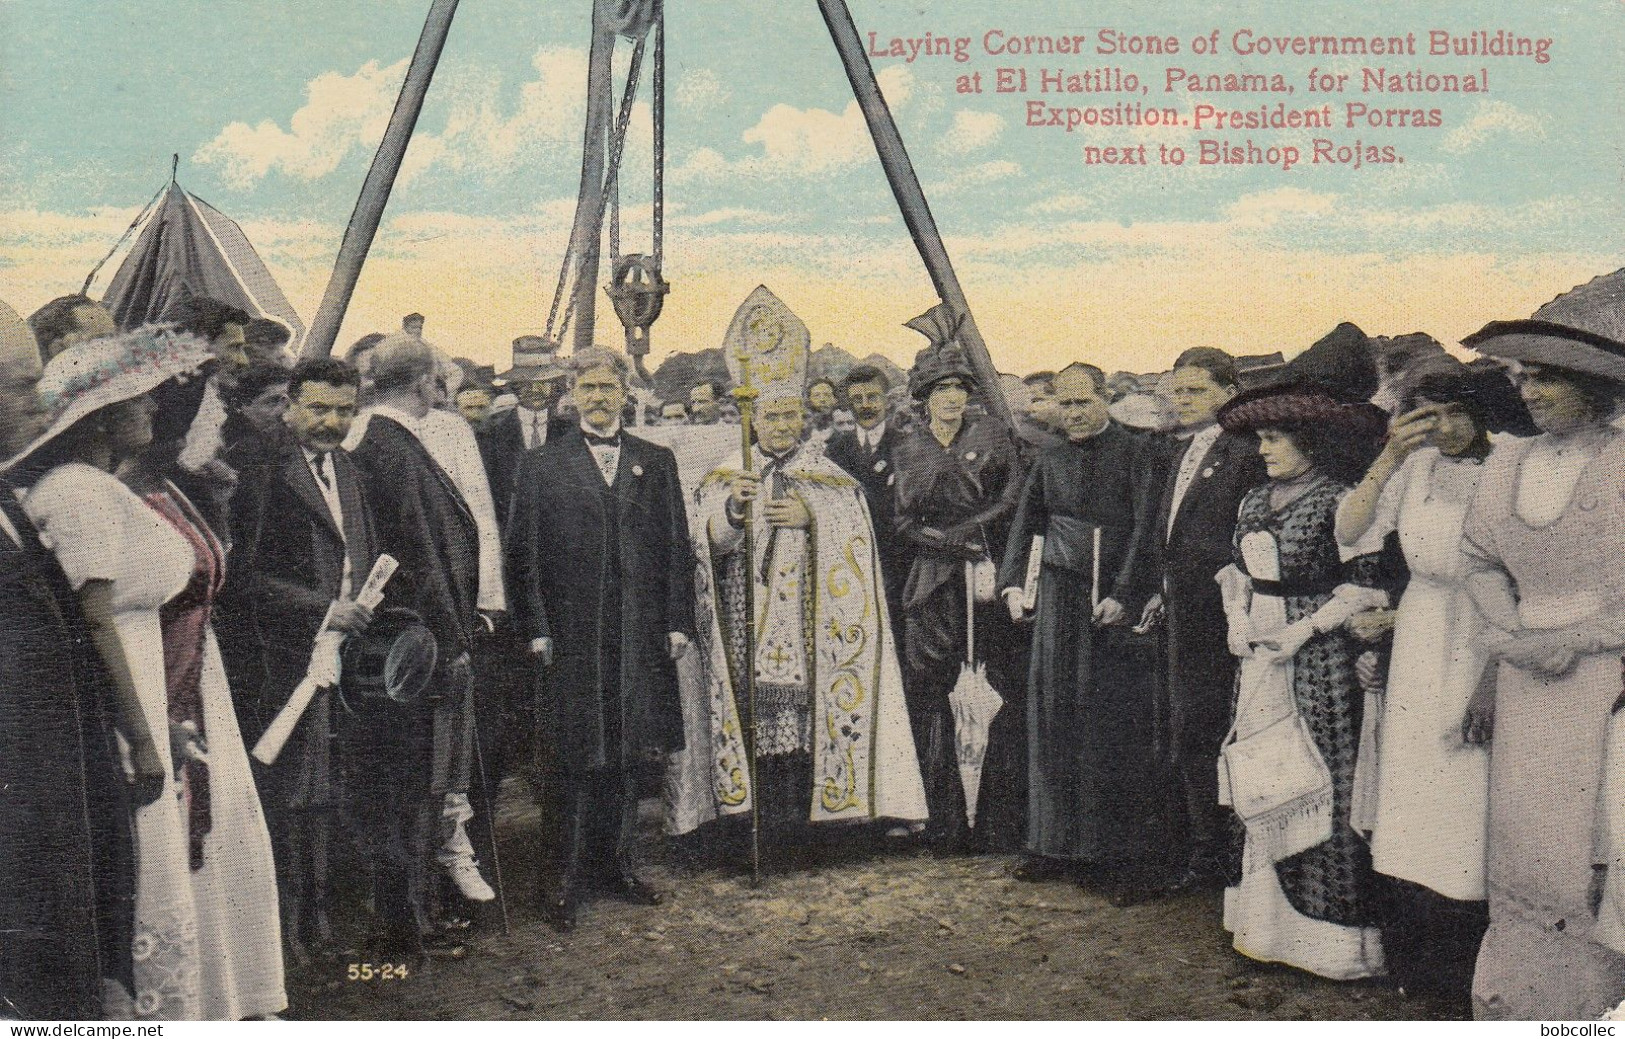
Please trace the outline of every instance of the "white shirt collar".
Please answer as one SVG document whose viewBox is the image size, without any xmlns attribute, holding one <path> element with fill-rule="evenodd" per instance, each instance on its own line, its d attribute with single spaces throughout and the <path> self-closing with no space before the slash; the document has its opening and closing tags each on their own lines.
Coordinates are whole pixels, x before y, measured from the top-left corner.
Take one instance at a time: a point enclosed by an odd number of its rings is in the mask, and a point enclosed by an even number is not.
<svg viewBox="0 0 1625 1039">
<path fill-rule="evenodd" d="M 384 404 L 374 405 L 371 410 L 374 415 L 391 419 L 397 422 L 416 435 L 419 431 L 420 419 L 392 405 Z"/>
<path fill-rule="evenodd" d="M 865 430 L 861 426 L 857 429 L 860 445 L 867 447 L 877 446 L 880 441 L 884 437 L 887 427 L 887 420 L 883 418 L 873 429 Z"/>
<path fill-rule="evenodd" d="M 580 424 L 580 428 L 583 434 L 596 437 L 611 438 L 618 436 L 622 431 L 622 423 L 617 419 L 613 424 L 610 430 L 602 433 L 591 427 L 583 420 Z"/>
<path fill-rule="evenodd" d="M 1222 430 L 1218 422 L 1214 421 L 1196 431 L 1179 430 L 1177 436 L 1181 439 L 1196 441 L 1204 439 L 1211 440 L 1216 438 Z"/>
</svg>

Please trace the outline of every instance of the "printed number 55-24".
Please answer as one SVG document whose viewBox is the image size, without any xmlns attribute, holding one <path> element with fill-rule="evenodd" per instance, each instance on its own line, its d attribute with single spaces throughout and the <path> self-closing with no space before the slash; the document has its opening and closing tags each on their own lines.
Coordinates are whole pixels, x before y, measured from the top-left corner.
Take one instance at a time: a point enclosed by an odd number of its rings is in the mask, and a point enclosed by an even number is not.
<svg viewBox="0 0 1625 1039">
<path fill-rule="evenodd" d="M 350 963 L 347 967 L 347 980 L 352 981 L 397 980 L 408 977 L 409 969 L 406 964 L 388 964 L 376 965 L 369 963 Z"/>
</svg>

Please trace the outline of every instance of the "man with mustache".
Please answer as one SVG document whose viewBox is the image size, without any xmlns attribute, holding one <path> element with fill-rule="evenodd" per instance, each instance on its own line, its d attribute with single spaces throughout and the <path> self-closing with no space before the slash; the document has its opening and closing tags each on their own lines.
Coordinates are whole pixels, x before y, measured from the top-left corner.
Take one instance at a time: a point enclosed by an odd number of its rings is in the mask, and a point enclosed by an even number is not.
<svg viewBox="0 0 1625 1039">
<path fill-rule="evenodd" d="M 283 419 L 290 433 L 273 461 L 253 469 L 239 489 L 233 514 L 234 548 L 221 627 L 235 628 L 247 650 L 230 675 L 246 742 L 254 744 L 306 674 L 314 639 L 330 612 L 332 629 L 359 634 L 371 624 L 371 612 L 352 597 L 377 558 L 369 509 L 356 468 L 341 446 L 356 415 L 360 375 L 342 360 L 320 359 L 301 362 L 288 376 L 289 406 Z M 306 944 L 326 944 L 332 937 L 328 919 L 328 852 L 336 809 L 331 707 L 327 690 L 316 696 L 275 764 L 259 773 L 259 787 L 276 853 L 284 936 L 299 956 Z"/>
<path fill-rule="evenodd" d="M 684 746 L 683 718 L 674 664 L 694 635 L 694 561 L 676 459 L 671 450 L 629 434 L 620 425 L 628 390 L 628 362 L 618 353 L 596 347 L 572 355 L 570 369 L 579 424 L 525 454 L 515 486 L 505 541 L 514 629 L 527 641 L 535 668 L 537 735 L 546 769 L 541 788 L 557 801 L 559 868 L 543 894 L 544 912 L 555 929 L 573 930 L 578 908 L 591 883 L 633 904 L 656 905 L 663 896 L 635 874 L 631 854 L 637 810 L 637 765 L 651 752 L 671 752 Z"/>
<path fill-rule="evenodd" d="M 893 455 L 903 434 L 888 419 L 887 395 L 891 387 L 885 372 L 871 365 L 859 365 L 850 370 L 842 383 L 844 394 L 857 423 L 857 430 L 832 436 L 826 448 L 826 456 L 860 483 L 868 505 L 880 553 L 882 577 L 893 625 L 901 623 L 902 591 L 912 559 L 906 540 L 894 536 L 896 474 Z"/>
</svg>

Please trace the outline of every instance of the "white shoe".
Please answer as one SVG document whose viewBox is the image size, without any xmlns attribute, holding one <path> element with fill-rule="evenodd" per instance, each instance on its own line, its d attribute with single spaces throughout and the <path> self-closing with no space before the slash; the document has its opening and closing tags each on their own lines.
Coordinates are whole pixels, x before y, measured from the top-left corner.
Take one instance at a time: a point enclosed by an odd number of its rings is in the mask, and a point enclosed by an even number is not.
<svg viewBox="0 0 1625 1039">
<path fill-rule="evenodd" d="M 447 873 L 463 896 L 472 902 L 489 902 L 495 899 L 495 892 L 480 873 L 477 862 L 470 856 L 462 856 L 444 864 Z"/>
</svg>

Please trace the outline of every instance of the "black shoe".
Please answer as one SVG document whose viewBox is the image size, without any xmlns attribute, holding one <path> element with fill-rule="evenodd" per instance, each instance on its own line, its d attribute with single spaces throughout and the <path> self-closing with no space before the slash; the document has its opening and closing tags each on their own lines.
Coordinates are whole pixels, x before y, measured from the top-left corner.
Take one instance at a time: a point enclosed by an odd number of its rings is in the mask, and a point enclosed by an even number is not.
<svg viewBox="0 0 1625 1039">
<path fill-rule="evenodd" d="M 562 933 L 574 932 L 577 925 L 577 906 L 574 898 L 566 894 L 551 896 L 543 906 L 543 914 L 548 923 L 556 930 Z"/>
<path fill-rule="evenodd" d="M 632 875 L 628 874 L 611 881 L 609 886 L 612 893 L 617 897 L 634 905 L 655 906 L 662 904 L 664 900 L 663 894 L 650 884 Z"/>
<path fill-rule="evenodd" d="M 1013 878 L 1025 882 L 1044 882 L 1065 879 L 1071 872 L 1070 864 L 1060 860 L 1035 856 L 1029 856 L 1013 866 L 1008 871 Z"/>
<path fill-rule="evenodd" d="M 439 959 L 463 959 L 467 954 L 467 945 L 460 932 L 440 932 L 423 936 L 421 940 L 422 948 L 426 955 Z"/>
<path fill-rule="evenodd" d="M 1166 885 L 1166 891 L 1170 894 L 1181 894 L 1189 892 L 1214 892 L 1224 889 L 1225 883 L 1222 870 L 1213 862 L 1205 858 L 1195 858 L 1180 875 Z"/>
</svg>

